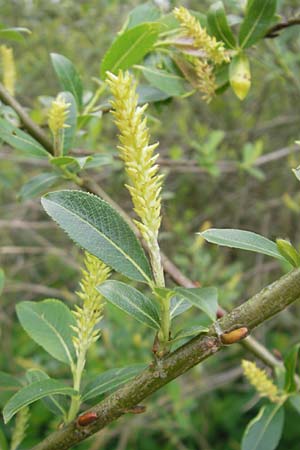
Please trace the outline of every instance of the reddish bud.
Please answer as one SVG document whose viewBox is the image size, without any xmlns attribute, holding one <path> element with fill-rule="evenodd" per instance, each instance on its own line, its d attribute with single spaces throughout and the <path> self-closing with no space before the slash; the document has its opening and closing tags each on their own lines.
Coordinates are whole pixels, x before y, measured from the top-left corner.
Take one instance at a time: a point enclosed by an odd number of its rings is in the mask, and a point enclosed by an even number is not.
<svg viewBox="0 0 300 450">
<path fill-rule="evenodd" d="M 225 312 L 220 308 L 218 308 L 217 313 L 217 315 L 216 313 L 218 319 L 222 318 L 225 314 Z"/>
<path fill-rule="evenodd" d="M 92 423 L 97 420 L 98 416 L 96 412 L 87 412 L 87 413 L 80 415 L 77 419 L 77 425 L 83 427 L 88 425 Z"/>
</svg>

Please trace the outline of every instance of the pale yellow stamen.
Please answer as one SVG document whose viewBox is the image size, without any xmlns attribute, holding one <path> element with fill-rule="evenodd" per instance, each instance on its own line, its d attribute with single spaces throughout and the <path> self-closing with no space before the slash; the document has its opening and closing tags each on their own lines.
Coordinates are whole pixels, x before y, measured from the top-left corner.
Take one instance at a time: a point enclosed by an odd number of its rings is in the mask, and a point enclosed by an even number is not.
<svg viewBox="0 0 300 450">
<path fill-rule="evenodd" d="M 270 378 L 269 378 L 264 370 L 258 368 L 255 363 L 251 362 L 247 360 L 242 360 L 242 365 L 244 372 L 244 374 L 248 380 L 250 384 L 252 384 L 255 388 L 261 397 L 267 397 L 270 401 L 275 403 L 280 401 L 282 396 L 281 396 L 277 387 Z"/>
</svg>

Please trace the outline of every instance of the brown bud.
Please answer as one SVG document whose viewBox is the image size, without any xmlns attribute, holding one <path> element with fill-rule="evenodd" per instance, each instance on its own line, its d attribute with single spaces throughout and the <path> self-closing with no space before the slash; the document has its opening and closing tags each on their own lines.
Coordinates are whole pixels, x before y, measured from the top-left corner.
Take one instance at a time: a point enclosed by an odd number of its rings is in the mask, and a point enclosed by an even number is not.
<svg viewBox="0 0 300 450">
<path fill-rule="evenodd" d="M 226 345 L 230 345 L 234 343 L 238 342 L 246 337 L 249 333 L 249 331 L 247 327 L 241 327 L 231 331 L 223 333 L 220 337 L 222 343 Z"/>
<path fill-rule="evenodd" d="M 88 412 L 81 415 L 77 418 L 77 422 L 76 422 L 78 426 L 83 427 L 88 425 L 92 423 L 97 420 L 98 416 L 96 412 Z"/>
<path fill-rule="evenodd" d="M 225 314 L 225 311 L 224 311 L 220 308 L 217 309 L 217 314 L 216 314 L 218 319 L 222 318 Z"/>
</svg>

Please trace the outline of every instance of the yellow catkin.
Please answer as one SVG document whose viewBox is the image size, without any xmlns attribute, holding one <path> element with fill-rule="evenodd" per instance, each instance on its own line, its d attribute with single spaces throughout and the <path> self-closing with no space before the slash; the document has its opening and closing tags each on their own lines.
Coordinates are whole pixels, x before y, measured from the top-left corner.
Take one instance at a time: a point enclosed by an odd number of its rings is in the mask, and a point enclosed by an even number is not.
<svg viewBox="0 0 300 450">
<path fill-rule="evenodd" d="M 202 93 L 202 98 L 206 103 L 210 103 L 215 95 L 215 91 L 217 87 L 216 85 L 215 76 L 213 71 L 213 67 L 207 61 L 194 58 L 193 62 L 195 70 L 197 77 L 197 86 L 198 90 Z"/>
<path fill-rule="evenodd" d="M 53 136 L 57 136 L 59 131 L 70 126 L 65 123 L 68 116 L 69 109 L 70 103 L 66 103 L 66 102 L 62 94 L 59 94 L 56 99 L 52 102 L 50 110 L 48 116 L 48 124 Z"/>
<path fill-rule="evenodd" d="M 181 28 L 184 36 L 192 39 L 194 47 L 200 50 L 203 50 L 208 60 L 217 65 L 225 62 L 229 62 L 229 58 L 224 47 L 224 43 L 220 41 L 217 41 L 215 37 L 208 34 L 205 28 L 203 28 L 198 20 L 185 8 L 183 6 L 174 9 L 174 14 L 177 19 L 180 23 Z"/>
<path fill-rule="evenodd" d="M 149 144 L 150 137 L 144 114 L 147 105 L 139 107 L 135 84 L 132 77 L 128 72 L 124 73 L 120 71 L 117 76 L 108 72 L 108 83 L 115 99 L 111 102 L 114 109 L 115 122 L 120 132 L 119 138 L 121 143 L 120 150 L 121 156 L 125 163 L 125 167 L 130 183 L 127 187 L 131 195 L 135 211 L 139 217 L 141 221 L 135 221 L 143 237 L 147 243 L 151 245 L 157 238 L 161 222 L 161 199 L 162 175 L 157 174 L 159 168 L 156 162 L 158 155 L 153 154 L 159 143 Z"/>
<path fill-rule="evenodd" d="M 0 49 L 2 64 L 2 68 L 3 76 L 2 74 L 3 84 L 7 90 L 11 95 L 14 95 L 15 91 L 16 75 L 16 70 L 13 53 L 13 49 L 8 47 L 4 45 L 0 45 Z"/>
<path fill-rule="evenodd" d="M 86 252 L 84 261 L 85 265 L 85 269 L 82 270 L 82 278 L 80 284 L 80 291 L 76 293 L 82 301 L 82 306 L 76 306 L 74 313 L 76 320 L 76 324 L 73 328 L 76 334 L 73 338 L 73 342 L 76 350 L 77 356 L 81 353 L 85 353 L 89 346 L 99 338 L 100 332 L 96 327 L 99 322 L 102 318 L 102 314 L 104 305 L 104 301 L 102 296 L 96 289 L 96 287 L 106 281 L 110 275 L 110 268 L 105 265 L 101 260 Z"/>
<path fill-rule="evenodd" d="M 255 363 L 247 360 L 242 360 L 242 366 L 245 376 L 249 382 L 249 383 L 253 385 L 261 397 L 267 397 L 272 402 L 278 402 L 281 400 L 281 396 L 276 385 L 273 382 L 267 375 L 265 371 L 257 367 Z"/>
</svg>

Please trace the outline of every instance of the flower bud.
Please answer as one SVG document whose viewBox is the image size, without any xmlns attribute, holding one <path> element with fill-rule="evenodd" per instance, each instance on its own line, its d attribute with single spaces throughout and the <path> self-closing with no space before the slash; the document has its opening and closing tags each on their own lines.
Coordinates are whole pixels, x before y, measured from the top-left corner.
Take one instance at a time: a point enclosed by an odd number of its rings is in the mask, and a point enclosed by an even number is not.
<svg viewBox="0 0 300 450">
<path fill-rule="evenodd" d="M 236 95 L 240 100 L 244 100 L 248 93 L 251 86 L 251 77 L 250 66 L 249 61 L 247 57 L 244 53 L 242 53 L 235 56 L 232 60 L 230 64 L 229 73 L 229 78 L 231 86 Z"/>
</svg>

